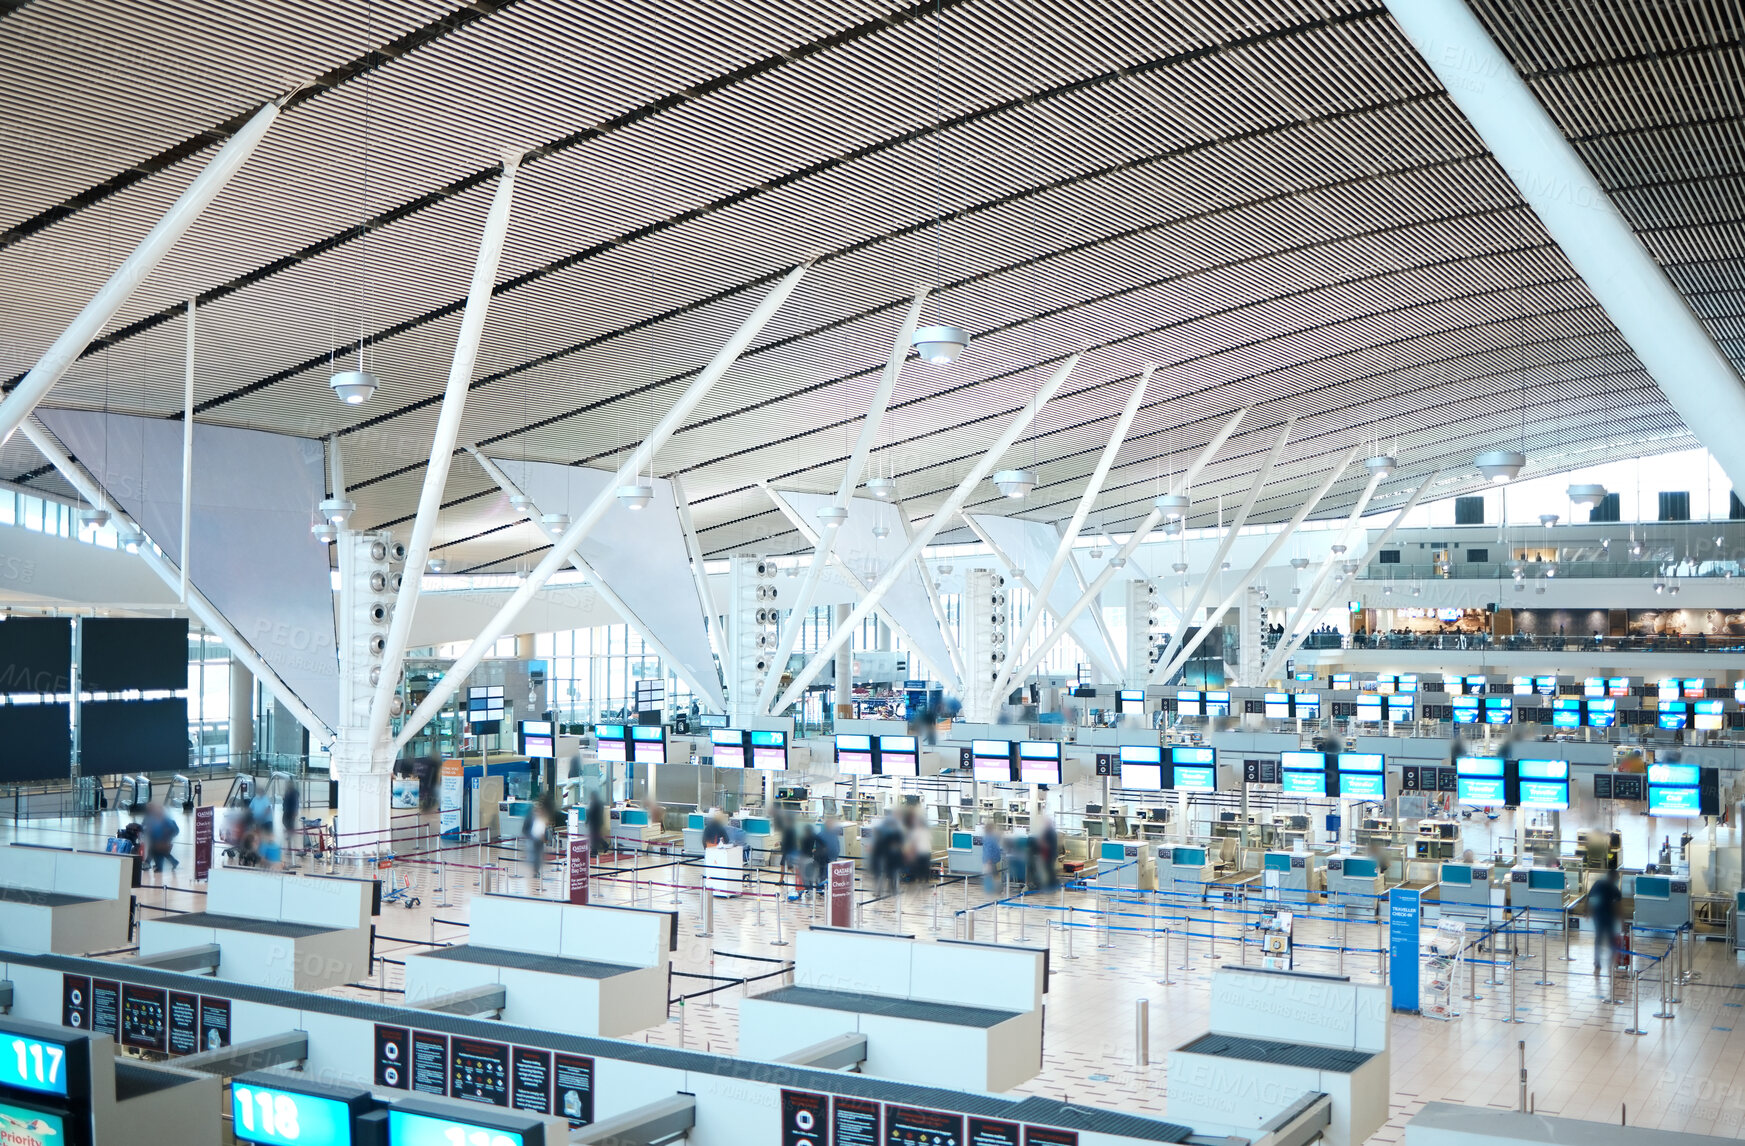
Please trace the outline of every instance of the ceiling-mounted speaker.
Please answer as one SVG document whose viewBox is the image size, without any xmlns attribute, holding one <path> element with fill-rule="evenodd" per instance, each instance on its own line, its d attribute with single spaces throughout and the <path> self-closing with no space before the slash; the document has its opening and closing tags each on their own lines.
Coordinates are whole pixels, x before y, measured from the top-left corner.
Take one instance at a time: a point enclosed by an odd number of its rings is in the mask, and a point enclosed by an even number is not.
<svg viewBox="0 0 1745 1146">
<path fill-rule="evenodd" d="M 388 615 L 388 611 L 385 605 L 379 603 L 372 606 L 370 612 L 370 616 L 372 621 L 379 624 L 385 622 Z"/>
<path fill-rule="evenodd" d="M 380 562 L 386 559 L 388 551 L 386 544 L 378 539 L 371 542 L 369 553 L 371 560 Z"/>
<path fill-rule="evenodd" d="M 369 649 L 372 656 L 381 656 L 385 651 L 385 638 L 380 634 L 372 636 L 369 640 Z"/>
<path fill-rule="evenodd" d="M 401 589 L 403 581 L 403 574 L 400 572 L 394 572 L 389 580 L 390 586 L 396 593 Z"/>
<path fill-rule="evenodd" d="M 372 666 L 368 674 L 369 684 L 373 687 L 379 684 L 381 673 L 381 666 Z"/>
<path fill-rule="evenodd" d="M 761 673 L 767 672 L 769 666 L 767 660 L 760 657 L 754 661 L 754 668 L 756 672 Z"/>
<path fill-rule="evenodd" d="M 400 563 L 404 562 L 407 553 L 406 546 L 401 541 L 392 541 L 388 551 L 390 560 L 396 563 Z"/>
<path fill-rule="evenodd" d="M 382 592 L 386 589 L 387 583 L 387 578 L 385 574 L 380 571 L 373 571 L 369 578 L 369 586 L 371 591 L 378 593 Z"/>
<path fill-rule="evenodd" d="M 390 704 L 390 714 L 393 716 L 401 716 L 404 712 L 404 700 L 399 694 L 395 694 Z"/>
</svg>

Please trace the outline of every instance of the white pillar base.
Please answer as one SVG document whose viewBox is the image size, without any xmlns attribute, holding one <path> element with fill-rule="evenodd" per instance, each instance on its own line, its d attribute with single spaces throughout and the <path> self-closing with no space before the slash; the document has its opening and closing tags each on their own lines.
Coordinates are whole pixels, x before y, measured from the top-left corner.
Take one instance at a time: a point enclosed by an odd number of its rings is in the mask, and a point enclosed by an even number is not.
<svg viewBox="0 0 1745 1146">
<path fill-rule="evenodd" d="M 352 738 L 363 736 L 360 732 L 344 733 L 335 745 L 331 765 L 333 779 L 337 781 L 339 801 L 336 817 L 337 844 L 342 851 L 369 854 L 391 851 L 391 795 L 393 758 L 391 741 L 385 740 L 374 754 L 362 749 Z"/>
</svg>

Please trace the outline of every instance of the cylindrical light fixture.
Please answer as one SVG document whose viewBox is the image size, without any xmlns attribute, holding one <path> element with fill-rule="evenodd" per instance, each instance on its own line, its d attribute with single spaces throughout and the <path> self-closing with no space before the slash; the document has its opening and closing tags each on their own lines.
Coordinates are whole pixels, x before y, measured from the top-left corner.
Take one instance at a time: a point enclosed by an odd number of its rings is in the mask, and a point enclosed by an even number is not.
<svg viewBox="0 0 1745 1146">
<path fill-rule="evenodd" d="M 894 478 L 881 475 L 876 475 L 866 480 L 863 488 L 868 495 L 880 501 L 892 501 L 896 495 L 896 483 Z"/>
<path fill-rule="evenodd" d="M 318 510 L 322 518 L 339 528 L 343 528 L 356 508 L 355 503 L 348 499 L 340 497 L 331 497 L 322 500 L 318 505 Z"/>
<path fill-rule="evenodd" d="M 517 512 L 529 516 L 533 511 L 535 506 L 532 498 L 524 493 L 516 493 L 509 496 L 509 505 Z"/>
<path fill-rule="evenodd" d="M 991 478 L 1002 495 L 1012 499 L 1023 499 L 1037 486 L 1038 480 L 1036 473 L 1032 470 L 1020 468 L 997 471 Z"/>
<path fill-rule="evenodd" d="M 1492 450 L 1479 453 L 1474 459 L 1474 466 L 1493 483 L 1506 483 L 1517 478 L 1527 462 L 1524 454 L 1517 451 L 1505 450 Z"/>
<path fill-rule="evenodd" d="M 543 514 L 540 519 L 541 523 L 547 531 L 560 534 L 569 527 L 571 520 L 567 513 L 555 512 Z"/>
<path fill-rule="evenodd" d="M 922 359 L 935 364 L 949 364 L 955 361 L 968 346 L 970 339 L 966 332 L 954 326 L 942 325 L 917 329 L 913 338 L 913 344 Z"/>
<path fill-rule="evenodd" d="M 648 481 L 639 479 L 635 482 L 617 487 L 616 495 L 621 503 L 629 510 L 640 510 L 649 504 L 653 496 L 653 487 Z"/>
<path fill-rule="evenodd" d="M 1575 483 L 1567 487 L 1567 495 L 1571 503 L 1591 508 L 1598 506 L 1607 497 L 1608 492 L 1605 486 L 1597 483 Z"/>
<path fill-rule="evenodd" d="M 827 504 L 817 509 L 816 514 L 821 526 L 827 529 L 834 529 L 845 523 L 848 517 L 848 512 L 845 508 L 832 504 Z"/>
<path fill-rule="evenodd" d="M 1185 517 L 1191 507 L 1191 498 L 1185 493 L 1172 493 L 1162 495 L 1154 499 L 1154 507 L 1162 511 L 1166 519 L 1180 519 Z"/>
<path fill-rule="evenodd" d="M 1374 473 L 1384 476 L 1391 474 L 1397 466 L 1397 458 L 1384 453 L 1375 455 L 1365 459 L 1364 464 L 1367 469 Z"/>
<path fill-rule="evenodd" d="M 378 380 L 368 372 L 360 369 L 343 371 L 331 375 L 329 384 L 335 395 L 347 405 L 359 405 L 369 400 L 377 390 Z"/>
</svg>

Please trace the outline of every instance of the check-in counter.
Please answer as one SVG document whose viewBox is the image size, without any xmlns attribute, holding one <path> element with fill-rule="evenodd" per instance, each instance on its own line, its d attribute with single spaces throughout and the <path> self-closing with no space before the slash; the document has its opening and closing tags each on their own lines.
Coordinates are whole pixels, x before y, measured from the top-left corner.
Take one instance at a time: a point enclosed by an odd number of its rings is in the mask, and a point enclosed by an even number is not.
<svg viewBox="0 0 1745 1146">
<path fill-rule="evenodd" d="M 1315 853 L 1290 851 L 1270 851 L 1264 855 L 1262 863 L 1261 884 L 1266 898 L 1288 902 L 1306 902 L 1310 895 L 1321 890 L 1322 867 L 1323 857 Z"/>
<path fill-rule="evenodd" d="M 1544 928 L 1559 926 L 1568 886 L 1569 874 L 1561 869 L 1521 865 L 1509 872 L 1508 897 L 1511 907 L 1528 910 L 1534 914 L 1530 917 L 1535 925 Z"/>
<path fill-rule="evenodd" d="M 692 812 L 686 815 L 685 825 L 682 831 L 683 851 L 686 856 L 701 856 L 705 848 L 703 840 L 707 817 L 706 813 Z"/>
<path fill-rule="evenodd" d="M 150 956 L 206 945 L 217 945 L 221 953 L 214 977 L 269 987 L 309 990 L 342 986 L 367 975 L 370 962 L 369 921 L 374 890 L 370 881 L 225 868 L 210 872 L 205 910 L 140 922 L 139 955 Z"/>
<path fill-rule="evenodd" d="M 129 937 L 130 895 L 134 856 L 11 845 L 0 850 L 0 940 L 10 949 L 31 953 L 77 954 L 126 946 Z"/>
<path fill-rule="evenodd" d="M 1095 886 L 1103 888 L 1153 890 L 1157 889 L 1157 869 L 1156 848 L 1152 844 L 1130 840 L 1100 840 Z"/>
<path fill-rule="evenodd" d="M 1690 885 L 1688 878 L 1674 876 L 1641 874 L 1634 878 L 1634 905 L 1632 925 L 1638 928 L 1651 928 L 1669 931 L 1688 925 L 1691 921 Z"/>
<path fill-rule="evenodd" d="M 751 850 L 749 864 L 753 867 L 770 867 L 779 866 L 781 858 L 779 853 L 780 841 L 774 831 L 772 821 L 766 816 L 742 815 L 738 821 L 746 836 L 746 844 Z"/>
<path fill-rule="evenodd" d="M 1378 861 L 1370 857 L 1345 855 L 1328 857 L 1325 867 L 1325 881 L 1329 901 L 1356 913 L 1376 913 L 1385 887 L 1385 879 Z"/>
<path fill-rule="evenodd" d="M 947 852 L 947 870 L 949 874 L 969 876 L 981 874 L 984 833 L 979 831 L 951 831 Z"/>
<path fill-rule="evenodd" d="M 1158 890 L 1185 895 L 1196 895 L 1204 899 L 1209 893 L 1207 887 L 1214 879 L 1214 868 L 1208 857 L 1207 849 L 1195 846 L 1175 846 L 1158 850 L 1156 865 Z"/>
<path fill-rule="evenodd" d="M 1434 898 L 1438 900 L 1439 914 L 1444 917 L 1482 922 L 1490 918 L 1492 903 L 1491 866 L 1482 864 L 1445 863 L 1440 866 L 1438 888 Z"/>
</svg>

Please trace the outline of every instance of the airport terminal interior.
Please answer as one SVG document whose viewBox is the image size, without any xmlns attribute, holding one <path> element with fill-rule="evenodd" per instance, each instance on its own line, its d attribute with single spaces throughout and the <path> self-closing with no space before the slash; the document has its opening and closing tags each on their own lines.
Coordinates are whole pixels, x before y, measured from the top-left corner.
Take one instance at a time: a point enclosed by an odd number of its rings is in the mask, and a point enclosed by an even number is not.
<svg viewBox="0 0 1745 1146">
<path fill-rule="evenodd" d="M 0 0 L 0 948 L 0 1146 L 1554 1146 L 1696 1146 L 1745 1134 L 1745 10 L 1734 0 L 851 0 L 592 4 L 561 0 L 340 0 L 327 4 Z"/>
</svg>

